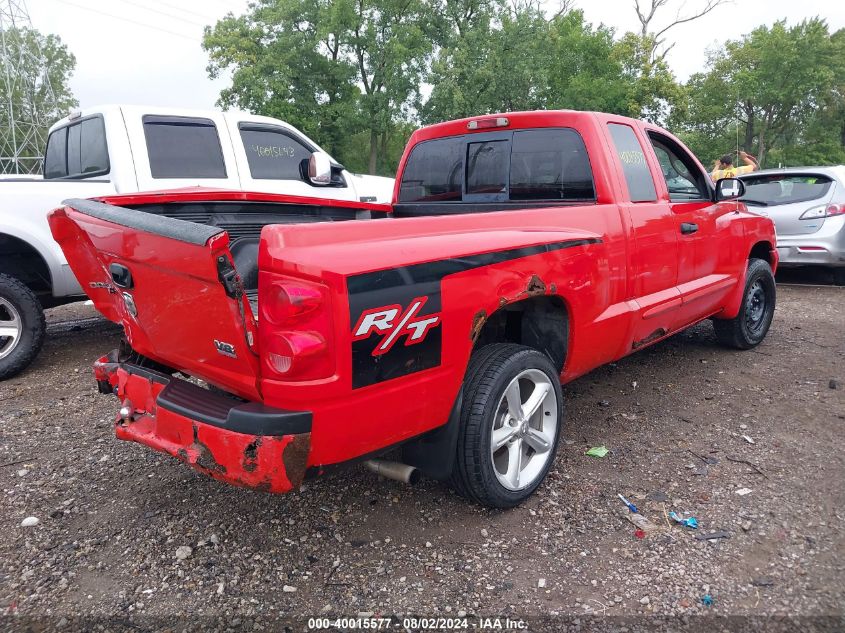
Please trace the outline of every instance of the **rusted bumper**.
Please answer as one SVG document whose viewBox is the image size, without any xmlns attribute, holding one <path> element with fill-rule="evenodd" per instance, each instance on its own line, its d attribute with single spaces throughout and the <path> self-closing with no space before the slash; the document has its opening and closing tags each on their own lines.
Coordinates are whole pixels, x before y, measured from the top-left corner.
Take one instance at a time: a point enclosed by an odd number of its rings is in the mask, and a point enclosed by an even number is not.
<svg viewBox="0 0 845 633">
<path fill-rule="evenodd" d="M 116 351 L 95 362 L 94 369 L 100 392 L 116 393 L 123 406 L 115 421 L 115 434 L 119 439 L 137 442 L 178 458 L 201 472 L 227 483 L 277 493 L 287 492 L 299 486 L 305 474 L 310 447 L 311 413 L 276 409 L 210 391 L 181 379 L 136 365 L 118 361 Z"/>
</svg>

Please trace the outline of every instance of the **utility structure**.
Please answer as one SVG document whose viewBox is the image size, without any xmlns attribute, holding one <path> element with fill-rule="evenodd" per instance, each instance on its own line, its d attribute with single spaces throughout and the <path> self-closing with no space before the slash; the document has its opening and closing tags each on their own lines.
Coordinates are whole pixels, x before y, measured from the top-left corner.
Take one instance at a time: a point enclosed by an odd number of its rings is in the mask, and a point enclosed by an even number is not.
<svg viewBox="0 0 845 633">
<path fill-rule="evenodd" d="M 29 43 L 25 41 L 25 34 L 34 32 L 25 0 L 0 0 L 0 93 L 4 102 L 0 106 L 0 174 L 40 174 L 47 131 L 52 122 L 50 113 L 55 111 L 56 97 L 43 58 L 37 36 Z"/>
</svg>

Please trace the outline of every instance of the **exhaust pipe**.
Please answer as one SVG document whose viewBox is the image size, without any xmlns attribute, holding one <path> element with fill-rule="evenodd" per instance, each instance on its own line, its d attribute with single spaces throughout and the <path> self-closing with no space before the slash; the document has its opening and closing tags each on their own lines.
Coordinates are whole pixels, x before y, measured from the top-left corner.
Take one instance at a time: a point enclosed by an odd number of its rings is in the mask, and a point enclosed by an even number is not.
<svg viewBox="0 0 845 633">
<path fill-rule="evenodd" d="M 419 471 L 414 467 L 409 465 L 397 462 L 378 459 L 364 461 L 364 465 L 368 470 L 384 477 L 412 485 L 418 482 L 420 475 Z"/>
</svg>

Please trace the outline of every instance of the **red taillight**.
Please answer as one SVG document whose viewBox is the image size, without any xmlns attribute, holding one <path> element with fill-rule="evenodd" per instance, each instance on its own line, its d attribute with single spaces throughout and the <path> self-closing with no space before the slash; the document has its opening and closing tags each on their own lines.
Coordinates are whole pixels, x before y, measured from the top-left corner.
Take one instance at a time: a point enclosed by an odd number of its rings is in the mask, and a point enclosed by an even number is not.
<svg viewBox="0 0 845 633">
<path fill-rule="evenodd" d="M 827 206 L 826 215 L 829 217 L 843 215 L 845 215 L 845 204 L 841 205 L 831 204 Z"/>
<path fill-rule="evenodd" d="M 487 129 L 501 127 L 506 127 L 510 124 L 508 118 L 504 117 L 495 117 L 491 118 L 471 120 L 467 124 L 467 130 L 474 130 Z"/>
<path fill-rule="evenodd" d="M 270 289 L 266 296 L 260 296 L 259 303 L 263 308 L 263 315 L 271 322 L 277 325 L 283 324 L 290 319 L 309 312 L 318 308 L 322 300 L 322 294 L 318 288 L 287 282 L 275 282 L 270 285 Z"/>
<path fill-rule="evenodd" d="M 331 305 L 328 288 L 318 283 L 285 277 L 270 273 L 259 273 L 259 347 L 266 377 L 276 376 L 283 380 L 315 380 L 331 376 L 335 370 L 335 358 L 332 352 L 333 332 Z"/>
</svg>

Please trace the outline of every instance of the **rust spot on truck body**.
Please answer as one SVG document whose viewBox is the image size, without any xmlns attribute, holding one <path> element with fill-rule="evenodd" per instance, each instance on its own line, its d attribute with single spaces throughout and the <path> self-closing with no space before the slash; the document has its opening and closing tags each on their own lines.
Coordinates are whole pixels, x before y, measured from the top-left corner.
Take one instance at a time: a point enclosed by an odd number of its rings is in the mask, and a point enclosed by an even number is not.
<svg viewBox="0 0 845 633">
<path fill-rule="evenodd" d="M 547 287 L 545 283 L 537 274 L 532 274 L 524 290 L 517 292 L 511 296 L 506 289 L 499 300 L 499 308 L 502 308 L 509 304 L 517 302 L 527 297 L 533 297 L 545 295 L 547 291 Z M 556 294 L 557 290 L 556 284 L 552 283 L 550 287 L 552 294 Z M 502 292 L 503 288 L 500 288 L 500 293 Z"/>
<path fill-rule="evenodd" d="M 243 453 L 244 457 L 243 468 L 245 472 L 254 472 L 258 465 L 257 459 L 258 455 L 258 450 L 261 445 L 262 441 L 261 437 L 257 437 L 254 441 L 247 445 Z"/>
<path fill-rule="evenodd" d="M 214 472 L 223 474 L 226 473 L 226 467 L 216 461 L 212 452 L 204 443 L 199 440 L 198 435 L 198 427 L 195 423 L 193 426 L 193 436 L 194 440 L 192 448 L 195 449 L 196 455 L 194 462 L 197 466 L 209 472 Z"/>
<path fill-rule="evenodd" d="M 305 475 L 307 460 L 310 450 L 310 433 L 296 434 L 292 439 L 285 447 L 282 454 L 282 458 L 285 468 L 286 475 L 292 487 L 298 489 Z"/>
<path fill-rule="evenodd" d="M 527 286 L 525 294 L 529 296 L 535 296 L 545 294 L 546 290 L 546 286 L 539 276 L 535 274 L 531 277 Z"/>
<path fill-rule="evenodd" d="M 632 349 L 636 350 L 637 349 L 649 344 L 667 335 L 668 331 L 664 328 L 659 328 L 653 332 L 646 337 L 638 341 L 632 342 Z"/>
<path fill-rule="evenodd" d="M 470 335 L 470 339 L 474 344 L 476 342 L 480 334 L 487 319 L 487 315 L 486 311 L 482 309 L 475 314 L 473 318 Z"/>
</svg>

